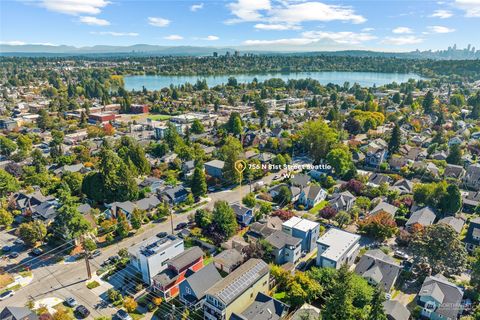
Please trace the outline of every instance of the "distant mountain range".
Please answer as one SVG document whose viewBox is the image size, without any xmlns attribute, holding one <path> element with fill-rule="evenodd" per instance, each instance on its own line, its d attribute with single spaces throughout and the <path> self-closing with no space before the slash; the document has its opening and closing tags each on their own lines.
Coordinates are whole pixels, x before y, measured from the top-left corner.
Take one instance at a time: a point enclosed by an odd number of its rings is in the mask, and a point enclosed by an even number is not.
<svg viewBox="0 0 480 320">
<path fill-rule="evenodd" d="M 421 59 L 480 59 L 480 51 L 470 47 L 463 49 L 457 49 L 456 46 L 450 47 L 446 50 L 432 51 L 391 52 L 386 52 L 363 50 L 316 51 L 304 51 L 300 52 L 284 51 L 267 51 L 262 48 L 248 47 L 225 48 L 215 47 L 185 46 L 164 46 L 143 44 L 139 44 L 128 46 L 121 46 L 101 45 L 82 47 L 78 47 L 63 45 L 55 46 L 51 45 L 33 44 L 18 45 L 0 44 L 0 56 L 42 57 L 69 56 L 90 56 L 94 57 L 125 56 L 204 56 L 214 55 L 214 51 L 220 55 L 237 51 L 243 54 L 247 53 L 256 54 L 320 55 L 320 54 L 332 56 L 338 55 L 345 56 L 368 57 L 387 57 Z"/>
</svg>

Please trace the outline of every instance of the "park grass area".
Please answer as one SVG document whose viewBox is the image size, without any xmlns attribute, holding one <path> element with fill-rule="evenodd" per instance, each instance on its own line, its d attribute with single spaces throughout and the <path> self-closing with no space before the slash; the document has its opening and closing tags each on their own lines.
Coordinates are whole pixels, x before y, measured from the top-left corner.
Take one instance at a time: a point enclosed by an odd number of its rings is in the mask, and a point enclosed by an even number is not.
<svg viewBox="0 0 480 320">
<path fill-rule="evenodd" d="M 309 213 L 314 214 L 316 214 L 328 204 L 328 201 L 324 200 L 322 201 L 318 204 L 309 210 Z"/>
<path fill-rule="evenodd" d="M 168 120 L 172 117 L 168 115 L 164 115 L 160 114 L 158 115 L 152 115 L 148 116 L 148 120 L 149 119 L 156 121 L 163 121 Z"/>
</svg>

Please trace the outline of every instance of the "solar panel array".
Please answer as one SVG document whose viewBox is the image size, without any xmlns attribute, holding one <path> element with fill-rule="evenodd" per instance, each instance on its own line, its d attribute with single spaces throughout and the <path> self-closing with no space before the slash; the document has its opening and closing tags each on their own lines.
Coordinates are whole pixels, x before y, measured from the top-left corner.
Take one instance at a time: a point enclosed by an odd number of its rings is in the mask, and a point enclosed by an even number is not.
<svg viewBox="0 0 480 320">
<path fill-rule="evenodd" d="M 240 294 L 248 287 L 257 280 L 260 271 L 265 267 L 265 263 L 259 262 L 252 268 L 240 276 L 227 286 L 218 293 L 218 297 L 227 304 L 234 299 Z"/>
</svg>

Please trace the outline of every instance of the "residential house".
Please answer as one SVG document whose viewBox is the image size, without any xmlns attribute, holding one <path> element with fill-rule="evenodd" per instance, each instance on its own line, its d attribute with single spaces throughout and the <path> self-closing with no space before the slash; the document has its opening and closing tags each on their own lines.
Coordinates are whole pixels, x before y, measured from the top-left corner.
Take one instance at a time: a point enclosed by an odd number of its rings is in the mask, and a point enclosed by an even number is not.
<svg viewBox="0 0 480 320">
<path fill-rule="evenodd" d="M 348 211 L 352 208 L 354 203 L 356 199 L 357 198 L 348 191 L 343 191 L 345 192 L 338 193 L 333 195 L 331 199 L 329 200 L 329 204 L 330 206 L 338 211 Z"/>
<path fill-rule="evenodd" d="M 405 179 L 401 179 L 397 181 L 396 181 L 390 189 L 397 191 L 401 194 L 409 194 L 413 193 L 413 182 L 409 180 Z"/>
<path fill-rule="evenodd" d="M 240 226 L 244 227 L 249 225 L 252 221 L 254 217 L 252 209 L 237 203 L 236 204 L 232 204 L 231 206 L 234 211 L 236 215 L 237 221 L 238 222 Z"/>
<path fill-rule="evenodd" d="M 212 177 L 217 178 L 222 178 L 224 165 L 225 165 L 224 161 L 219 160 L 215 159 L 205 163 L 204 166 L 206 174 Z"/>
<path fill-rule="evenodd" d="M 389 214 L 390 214 L 393 218 L 398 210 L 398 208 L 386 202 L 382 201 L 376 205 L 375 208 L 370 211 L 370 214 L 373 215 L 377 214 L 380 212 L 385 212 Z"/>
<path fill-rule="evenodd" d="M 305 303 L 297 310 L 296 310 L 294 314 L 292 315 L 291 320 L 299 320 L 320 319 L 321 311 L 320 309 L 309 304 Z"/>
<path fill-rule="evenodd" d="M 296 174 L 291 178 L 290 183 L 294 186 L 296 186 L 300 188 L 305 188 L 309 185 L 310 181 L 310 177 L 308 175 L 299 173 L 301 174 Z"/>
<path fill-rule="evenodd" d="M 47 224 L 51 223 L 57 215 L 57 210 L 60 206 L 57 200 L 52 200 L 50 201 L 46 201 L 34 207 L 31 212 L 31 216 L 33 220 L 39 220 Z"/>
<path fill-rule="evenodd" d="M 331 228 L 317 240 L 317 254 L 316 265 L 319 267 L 329 267 L 338 269 L 344 264 L 351 265 L 357 256 L 360 248 L 359 242 L 361 237 L 358 235 L 335 228 Z"/>
<path fill-rule="evenodd" d="M 327 193 L 321 186 L 317 185 L 309 185 L 311 186 L 304 187 L 301 191 L 297 202 L 299 205 L 303 205 L 305 209 L 313 208 L 314 207 L 326 198 L 327 194 Z"/>
<path fill-rule="evenodd" d="M 187 272 L 196 272 L 203 268 L 204 264 L 203 259 L 203 252 L 197 245 L 184 251 L 166 262 L 167 268 L 153 277 L 152 290 L 158 294 L 163 299 L 167 301 L 175 297 L 179 294 L 179 284 L 185 280 L 185 276 Z"/>
<path fill-rule="evenodd" d="M 177 187 L 172 187 L 164 190 L 163 193 L 165 201 L 166 200 L 170 203 L 175 205 L 185 201 L 186 200 L 189 193 L 183 186 L 175 186 Z"/>
<path fill-rule="evenodd" d="M 104 205 L 108 208 L 105 212 L 108 217 L 117 217 L 120 213 L 124 214 L 127 219 L 130 220 L 130 218 L 135 208 L 136 207 L 134 203 L 130 201 L 125 201 L 123 202 L 115 202 L 108 204 Z"/>
<path fill-rule="evenodd" d="M 386 161 L 388 154 L 387 149 L 385 148 L 368 148 L 367 152 L 366 153 L 365 161 L 366 165 L 373 167 L 378 167 L 382 162 Z"/>
<path fill-rule="evenodd" d="M 388 320 L 409 320 L 411 315 L 411 314 L 407 307 L 406 307 L 398 301 L 394 300 L 387 300 L 383 302 L 383 307 Z"/>
<path fill-rule="evenodd" d="M 480 191 L 469 191 L 462 194 L 462 201 L 463 207 L 462 211 L 468 213 L 473 213 L 480 204 Z"/>
<path fill-rule="evenodd" d="M 142 181 L 139 185 L 139 186 L 141 189 L 145 188 L 149 188 L 151 192 L 155 193 L 161 189 L 164 185 L 164 180 L 154 177 L 148 177 Z"/>
<path fill-rule="evenodd" d="M 150 285 L 153 283 L 153 277 L 167 268 L 167 261 L 175 257 L 184 251 L 184 240 L 173 235 L 168 235 L 167 237 L 160 239 L 155 236 L 141 242 L 127 249 L 130 256 L 130 263 L 141 275 L 142 281 Z"/>
<path fill-rule="evenodd" d="M 412 213 L 411 215 L 405 224 L 406 229 L 410 231 L 412 227 L 417 224 L 423 226 L 423 227 L 427 226 L 432 225 L 436 218 L 435 212 L 434 212 L 432 208 L 428 207 L 424 207 L 424 208 L 418 210 Z"/>
<path fill-rule="evenodd" d="M 316 242 L 319 236 L 319 223 L 306 219 L 304 219 L 294 216 L 282 224 L 282 231 L 294 237 L 302 239 L 301 250 L 304 252 L 311 252 L 315 247 Z"/>
<path fill-rule="evenodd" d="M 398 277 L 402 268 L 399 263 L 389 256 L 378 249 L 374 249 L 366 252 L 360 259 L 355 268 L 355 272 L 367 280 L 372 286 L 381 286 L 386 293 L 390 292 Z"/>
<path fill-rule="evenodd" d="M 391 169 L 395 171 L 400 171 L 402 167 L 404 167 L 408 165 L 409 161 L 410 160 L 404 157 L 392 157 L 388 162 Z"/>
<path fill-rule="evenodd" d="M 467 167 L 466 173 L 464 178 L 463 180 L 465 187 L 475 190 L 480 190 L 480 163 L 476 163 Z"/>
<path fill-rule="evenodd" d="M 0 313 L 0 319 L 5 320 L 38 320 L 39 318 L 37 314 L 33 311 L 25 307 L 20 307 L 6 306 Z"/>
<path fill-rule="evenodd" d="M 154 209 L 161 203 L 160 199 L 156 196 L 155 195 L 151 195 L 151 196 L 139 200 L 135 202 L 135 205 L 138 209 L 146 211 L 150 211 Z"/>
<path fill-rule="evenodd" d="M 225 320 L 229 319 L 233 313 L 240 314 L 248 308 L 255 300 L 259 292 L 267 295 L 269 288 L 269 266 L 262 259 L 250 259 L 223 279 L 219 281 L 213 286 L 206 291 L 206 298 L 204 304 L 204 319 L 209 320 Z"/>
<path fill-rule="evenodd" d="M 464 168 L 462 166 L 450 164 L 447 164 L 444 171 L 444 177 L 446 178 L 450 178 L 454 179 L 461 180 L 464 178 L 466 172 Z"/>
<path fill-rule="evenodd" d="M 378 173 L 372 173 L 374 174 L 370 175 L 367 185 L 369 185 L 374 187 L 378 187 L 382 185 L 382 184 L 386 184 L 390 185 L 393 181 L 393 179 L 386 175 Z"/>
<path fill-rule="evenodd" d="M 32 212 L 33 208 L 45 202 L 51 201 L 55 198 L 51 196 L 44 196 L 39 188 L 32 193 L 28 193 L 20 192 L 14 195 L 14 203 L 15 209 L 20 210 L 24 214 L 29 214 Z"/>
<path fill-rule="evenodd" d="M 195 161 L 193 160 L 189 160 L 191 161 L 187 161 L 182 164 L 182 169 L 181 167 L 183 174 L 187 177 L 192 176 L 195 168 Z"/>
<path fill-rule="evenodd" d="M 256 297 L 253 303 L 244 311 L 241 314 L 233 313 L 229 320 L 260 320 L 264 319 L 273 320 L 277 320 L 286 319 L 288 312 L 289 306 L 282 302 L 267 295 L 263 293 L 259 292 Z"/>
<path fill-rule="evenodd" d="M 190 309 L 191 308 L 197 309 L 203 307 L 204 300 L 206 291 L 212 287 L 216 283 L 222 280 L 222 278 L 220 274 L 215 267 L 214 264 L 210 263 L 198 271 L 186 276 L 185 280 L 179 284 L 179 300 Z"/>
<path fill-rule="evenodd" d="M 235 270 L 239 266 L 244 262 L 244 256 L 237 249 L 228 249 L 221 252 L 218 255 L 214 256 L 214 264 L 217 269 L 224 272 L 228 274 Z"/>
<path fill-rule="evenodd" d="M 462 299 L 464 293 L 462 289 L 440 274 L 433 276 L 429 276 L 425 279 L 418 295 L 417 304 L 422 307 L 421 316 L 430 319 L 438 320 L 443 319 L 452 320 L 456 320 L 462 312 Z"/>
<path fill-rule="evenodd" d="M 456 232 L 460 234 L 462 230 L 465 223 L 465 221 L 461 218 L 450 216 L 448 217 L 446 217 L 438 221 L 438 224 L 445 224 L 451 226 Z"/>
<path fill-rule="evenodd" d="M 281 230 L 283 221 L 277 217 L 268 216 L 268 217 L 259 221 L 255 222 L 250 225 L 249 229 L 246 234 L 249 241 L 257 241 L 255 240 L 266 238 L 277 230 Z"/>
<path fill-rule="evenodd" d="M 289 262 L 294 264 L 300 259 L 301 255 L 301 249 L 302 239 L 294 237 L 282 231 L 276 231 L 264 239 L 273 247 L 273 254 L 275 263 L 280 265 Z"/>
<path fill-rule="evenodd" d="M 454 137 L 452 137 L 448 142 L 448 146 L 451 147 L 454 145 L 461 145 L 462 143 L 462 139 L 460 137 L 456 136 Z"/>
<path fill-rule="evenodd" d="M 466 243 L 466 247 L 469 252 L 473 252 L 477 247 L 480 247 L 480 217 L 479 219 L 478 217 L 471 220 L 469 226 L 466 237 L 465 236 L 464 242 Z"/>
<path fill-rule="evenodd" d="M 437 152 L 431 155 L 431 158 L 434 160 L 443 160 L 443 161 L 447 159 L 448 156 L 446 152 L 444 151 L 440 151 L 442 152 Z"/>
</svg>

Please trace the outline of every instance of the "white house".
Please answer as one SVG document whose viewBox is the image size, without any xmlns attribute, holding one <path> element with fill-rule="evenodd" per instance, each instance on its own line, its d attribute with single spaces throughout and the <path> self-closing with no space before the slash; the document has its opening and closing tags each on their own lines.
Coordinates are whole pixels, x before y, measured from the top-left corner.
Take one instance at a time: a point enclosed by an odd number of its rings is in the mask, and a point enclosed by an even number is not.
<svg viewBox="0 0 480 320">
<path fill-rule="evenodd" d="M 360 248 L 359 241 L 361 237 L 358 235 L 335 228 L 331 228 L 317 240 L 317 257 L 316 264 L 320 267 L 329 267 L 339 269 L 344 263 L 351 265 L 358 254 Z"/>
</svg>

